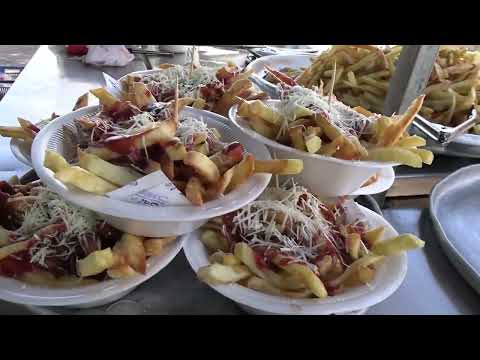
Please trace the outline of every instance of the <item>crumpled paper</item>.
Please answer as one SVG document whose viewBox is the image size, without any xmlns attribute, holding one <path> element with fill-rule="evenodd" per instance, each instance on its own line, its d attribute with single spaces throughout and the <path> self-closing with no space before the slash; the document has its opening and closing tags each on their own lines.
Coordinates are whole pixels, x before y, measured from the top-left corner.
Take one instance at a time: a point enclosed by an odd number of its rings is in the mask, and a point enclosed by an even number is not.
<svg viewBox="0 0 480 360">
<path fill-rule="evenodd" d="M 84 62 L 90 64 L 100 66 L 116 66 L 120 67 L 125 66 L 133 60 L 135 56 L 127 50 L 127 48 L 123 45 L 89 45 L 88 48 L 89 50 L 87 54 L 84 59 Z"/>
</svg>

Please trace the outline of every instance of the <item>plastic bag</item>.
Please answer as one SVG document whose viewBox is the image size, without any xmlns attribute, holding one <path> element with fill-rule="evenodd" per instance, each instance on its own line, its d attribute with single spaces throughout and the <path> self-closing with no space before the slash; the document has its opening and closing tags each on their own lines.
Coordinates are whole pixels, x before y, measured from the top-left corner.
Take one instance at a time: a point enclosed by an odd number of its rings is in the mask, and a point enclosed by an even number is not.
<svg viewBox="0 0 480 360">
<path fill-rule="evenodd" d="M 101 66 L 118 66 L 120 67 L 125 66 L 129 63 L 134 59 L 134 55 L 130 53 L 124 45 L 88 45 L 88 52 L 84 59 L 85 63 Z"/>
</svg>

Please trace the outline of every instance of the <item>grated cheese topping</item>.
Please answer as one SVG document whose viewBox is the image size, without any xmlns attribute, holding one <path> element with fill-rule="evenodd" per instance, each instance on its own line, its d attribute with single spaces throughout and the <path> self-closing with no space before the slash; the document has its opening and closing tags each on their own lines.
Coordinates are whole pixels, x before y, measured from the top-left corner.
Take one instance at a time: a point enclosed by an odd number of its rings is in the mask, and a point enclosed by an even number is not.
<svg viewBox="0 0 480 360">
<path fill-rule="evenodd" d="M 176 136 L 179 137 L 183 144 L 186 145 L 192 143 L 194 135 L 200 133 L 206 133 L 209 138 L 213 139 L 217 139 L 214 131 L 210 128 L 208 128 L 207 124 L 204 122 L 202 117 L 198 118 L 193 117 L 189 116 L 184 116 L 181 120 L 177 129 Z"/>
<path fill-rule="evenodd" d="M 38 195 L 38 198 L 26 212 L 21 227 L 15 231 L 16 241 L 26 240 L 36 236 L 35 233 L 49 225 L 63 223 L 66 225 L 66 231 L 59 234 L 57 233 L 52 233 L 40 239 L 39 238 L 29 250 L 31 261 L 45 267 L 48 267 L 45 262 L 46 258 L 50 256 L 66 258 L 74 253 L 76 246 L 87 236 L 95 233 L 96 218 L 94 213 L 66 202 L 58 195 L 44 188 Z"/>
<path fill-rule="evenodd" d="M 190 66 L 176 65 L 175 66 L 161 70 L 152 74 L 146 74 L 142 76 L 142 80 L 147 86 L 154 96 L 174 90 L 176 86 L 177 77 L 178 79 L 179 97 L 191 97 L 195 98 L 199 97 L 199 90 L 201 86 L 209 84 L 220 83 L 216 76 L 217 72 L 220 67 L 208 67 L 204 66 L 195 68 L 192 70 Z"/>
<path fill-rule="evenodd" d="M 233 233 L 238 232 L 243 240 L 252 247 L 259 247 L 276 250 L 286 255 L 304 263 L 317 272 L 317 269 L 313 262 L 328 241 L 337 250 L 343 249 L 343 245 L 337 242 L 334 235 L 336 231 L 333 224 L 324 218 L 322 211 L 328 208 L 305 188 L 297 185 L 292 180 L 291 184 L 286 184 L 280 188 L 268 188 L 261 197 L 238 211 L 233 220 Z"/>
<path fill-rule="evenodd" d="M 328 96 L 322 96 L 313 90 L 299 86 L 295 86 L 281 91 L 281 102 L 278 111 L 282 114 L 286 121 L 284 128 L 288 127 L 289 122 L 294 121 L 299 107 L 303 107 L 312 110 L 313 112 L 325 114 L 327 119 L 331 121 L 342 131 L 346 134 L 358 136 L 367 132 L 370 124 L 376 121 L 381 115 L 376 115 L 369 117 L 359 113 L 350 107 L 344 104 L 333 97 L 330 100 Z"/>
</svg>

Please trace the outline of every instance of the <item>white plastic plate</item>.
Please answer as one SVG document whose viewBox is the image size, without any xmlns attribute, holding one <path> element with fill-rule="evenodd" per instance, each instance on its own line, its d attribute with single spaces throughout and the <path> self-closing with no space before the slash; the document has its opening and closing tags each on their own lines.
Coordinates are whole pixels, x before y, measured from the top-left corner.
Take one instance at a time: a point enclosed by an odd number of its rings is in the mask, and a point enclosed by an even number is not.
<svg viewBox="0 0 480 360">
<path fill-rule="evenodd" d="M 221 198 L 208 202 L 201 206 L 190 205 L 186 206 L 151 207 L 144 205 L 130 203 L 89 193 L 79 190 L 71 190 L 55 178 L 53 172 L 43 166 L 45 150 L 50 149 L 64 155 L 69 153 L 73 150 L 65 148 L 63 140 L 65 135 L 64 126 L 75 133 L 74 120 L 80 116 L 92 115 L 98 111 L 99 106 L 90 106 L 60 117 L 45 127 L 36 137 L 32 147 L 33 165 L 39 177 L 46 186 L 74 204 L 87 208 L 96 212 L 114 226 L 123 231 L 137 235 L 154 237 L 158 236 L 179 235 L 187 233 L 199 227 L 210 218 L 230 212 L 243 206 L 253 200 L 261 194 L 270 181 L 271 174 L 256 174 L 233 191 Z M 271 159 L 270 155 L 266 147 L 252 140 L 230 125 L 227 119 L 219 115 L 207 111 L 190 108 L 185 108 L 180 116 L 192 116 L 203 119 L 209 127 L 215 127 L 222 134 L 222 141 L 227 142 L 238 141 L 244 145 L 244 149 L 259 159 Z"/>
<path fill-rule="evenodd" d="M 257 314 L 309 315 L 324 315 L 349 313 L 365 309 L 383 301 L 395 292 L 404 280 L 407 269 L 407 255 L 405 254 L 387 257 L 379 268 L 373 281 L 368 285 L 348 289 L 344 293 L 322 299 L 294 299 L 266 294 L 236 284 L 218 285 L 210 285 L 213 289 L 242 306 L 247 311 Z M 199 238 L 200 232 L 196 231 L 189 235 L 184 245 L 184 252 L 190 265 L 195 272 L 201 267 L 209 264 L 207 251 Z M 398 235 L 394 228 L 383 218 L 374 212 L 359 205 L 359 209 L 363 212 L 371 227 L 384 226 L 385 230 L 384 238 L 390 238 Z"/>
<path fill-rule="evenodd" d="M 250 127 L 247 121 L 237 116 L 238 105 L 234 105 L 229 112 L 229 117 L 233 124 L 244 133 L 260 143 L 266 145 L 271 151 L 273 157 L 282 159 L 289 158 L 295 158 L 302 159 L 304 163 L 304 170 L 299 174 L 295 176 L 296 181 L 310 189 L 313 192 L 320 195 L 331 197 L 355 194 L 372 194 L 386 190 L 393 184 L 394 176 L 392 178 L 393 166 L 398 165 L 394 163 L 386 163 L 367 161 L 356 161 L 346 160 L 315 154 L 310 154 L 279 143 L 273 140 L 269 139 L 258 133 Z M 365 183 L 370 177 L 382 171 L 384 169 L 388 169 L 384 174 L 384 181 L 377 184 L 373 183 L 369 189 L 361 189 L 361 185 Z M 278 100 L 269 100 L 268 103 L 273 104 L 278 103 Z"/>
</svg>

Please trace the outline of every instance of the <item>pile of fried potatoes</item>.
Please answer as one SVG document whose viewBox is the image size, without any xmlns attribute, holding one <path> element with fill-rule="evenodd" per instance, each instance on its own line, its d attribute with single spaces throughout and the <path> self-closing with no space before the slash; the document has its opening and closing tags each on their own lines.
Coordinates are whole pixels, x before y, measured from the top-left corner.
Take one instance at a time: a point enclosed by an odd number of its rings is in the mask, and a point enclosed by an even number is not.
<svg viewBox="0 0 480 360">
<path fill-rule="evenodd" d="M 110 279 L 125 278 L 140 274 L 146 274 L 146 262 L 149 257 L 164 255 L 176 239 L 176 236 L 159 238 L 146 238 L 124 233 L 118 233 L 119 238 L 112 247 L 92 252 L 84 258 L 76 260 L 76 276 L 72 274 L 57 277 L 47 270 L 34 269 L 35 271 L 22 272 L 18 279 L 32 284 L 53 287 L 67 287 L 87 285 L 98 281 L 90 277 L 106 272 Z M 12 191 L 4 204 L 9 212 L 3 213 L 6 217 L 14 214 L 20 218 L 35 204 L 37 194 L 46 188 L 38 181 L 31 182 L 26 184 L 20 184 L 17 177 L 13 177 L 8 181 L 9 187 Z M 7 261 L 6 269 L 15 268 L 22 260 L 17 260 L 13 263 L 7 263 L 11 256 L 27 251 L 34 241 L 38 240 L 38 235 L 33 235 L 32 239 L 15 242 L 11 242 L 11 238 L 15 233 L 0 226 L 0 268 L 3 260 Z M 46 228 L 59 225 L 54 223 L 45 228 L 41 228 L 38 233 L 45 232 Z"/>
<path fill-rule="evenodd" d="M 88 285 L 99 282 L 91 277 L 106 272 L 109 279 L 124 279 L 137 275 L 146 273 L 146 262 L 149 257 L 162 255 L 166 252 L 176 239 L 176 237 L 155 238 L 144 238 L 129 234 L 124 233 L 119 241 L 117 241 L 113 247 L 93 252 L 86 257 L 77 261 L 77 276 L 71 275 L 65 275 L 60 277 L 56 277 L 51 273 L 47 271 L 41 271 L 27 272 L 21 275 L 19 279 L 27 283 L 35 285 L 54 287 L 67 287 Z M 0 261 L 7 256 L 15 254 L 8 250 L 7 247 L 0 248 Z"/>
<path fill-rule="evenodd" d="M 259 100 L 249 101 L 243 101 L 238 110 L 238 115 L 247 120 L 251 128 L 265 137 L 283 144 L 308 153 L 334 157 L 347 160 L 364 160 L 386 162 L 394 162 L 418 168 L 422 167 L 422 163 L 431 164 L 433 160 L 433 155 L 430 151 L 417 148 L 426 145 L 425 139 L 416 135 L 410 136 L 405 132 L 408 127 L 421 107 L 424 96 L 421 96 L 414 100 L 404 114 L 389 117 L 381 116 L 373 125 L 373 134 L 360 138 L 347 134 L 321 113 L 316 113 L 298 105 L 297 118 L 289 123 L 285 136 L 279 136 L 281 128 L 285 122 L 281 114 L 270 105 Z M 362 107 L 358 106 L 354 110 L 368 117 L 375 115 Z"/>
<path fill-rule="evenodd" d="M 336 45 L 314 59 L 311 66 L 295 78 L 300 85 L 311 88 L 323 83 L 327 92 L 332 89 L 339 100 L 353 107 L 360 106 L 370 111 L 382 113 L 390 79 L 395 71 L 395 66 L 402 49 L 401 45 L 383 49 L 369 45 Z M 426 97 L 420 114 L 433 122 L 449 126 L 456 126 L 467 120 L 473 106 L 478 106 L 478 97 L 480 90 L 480 52 L 449 46 L 442 46 L 437 57 L 434 68 L 424 93 Z M 480 125 L 471 129 L 475 133 L 480 134 Z M 336 66 L 335 79 L 331 78 Z"/>
<path fill-rule="evenodd" d="M 221 218 L 214 218 L 202 228 L 201 240 L 208 250 L 210 264 L 199 269 L 197 275 L 204 282 L 214 285 L 221 284 L 237 283 L 251 289 L 273 295 L 294 298 L 326 298 L 329 294 L 326 287 L 337 288 L 335 294 L 339 293 L 346 288 L 367 284 L 374 279 L 377 267 L 388 256 L 394 256 L 408 250 L 423 247 L 424 242 L 410 234 L 405 234 L 384 240 L 384 227 L 378 227 L 365 232 L 365 239 L 371 246 L 371 250 L 368 254 L 359 252 L 360 238 L 358 234 L 351 234 L 351 241 L 347 241 L 349 254 L 357 253 L 356 260 L 347 268 L 336 266 L 331 257 L 327 255 L 318 263 L 315 272 L 304 263 L 290 260 L 278 255 L 273 259 L 276 269 L 270 269 L 260 268 L 257 264 L 255 251 L 245 242 L 230 244 L 222 233 L 222 227 L 223 223 Z"/>
<path fill-rule="evenodd" d="M 248 78 L 252 74 L 253 70 L 244 72 L 240 72 L 231 80 L 231 84 L 227 87 L 219 99 L 212 104 L 208 104 L 206 99 L 199 97 L 195 99 L 191 99 L 191 106 L 200 109 L 207 109 L 219 114 L 226 116 L 230 108 L 235 104 L 239 103 L 239 99 L 248 99 L 248 100 L 264 98 L 267 96 L 264 93 L 256 91 L 254 86 Z M 135 102 L 138 95 L 145 87 L 140 74 L 128 74 L 122 85 L 124 91 L 123 100 L 127 100 Z M 228 73 L 229 67 L 237 67 L 233 64 L 229 64 L 217 70 L 221 77 L 223 73 Z M 175 66 L 176 65 L 165 63 L 158 66 L 158 72 Z"/>
<path fill-rule="evenodd" d="M 117 241 L 113 247 L 93 252 L 83 259 L 77 261 L 77 272 L 80 277 L 86 277 L 98 274 L 106 270 L 107 274 L 110 278 L 126 278 L 138 274 L 145 274 L 146 270 L 146 259 L 152 256 L 159 256 L 163 254 L 168 250 L 168 246 L 176 240 L 176 236 L 161 238 L 145 238 L 126 233 L 124 233 L 119 241 Z"/>
</svg>

